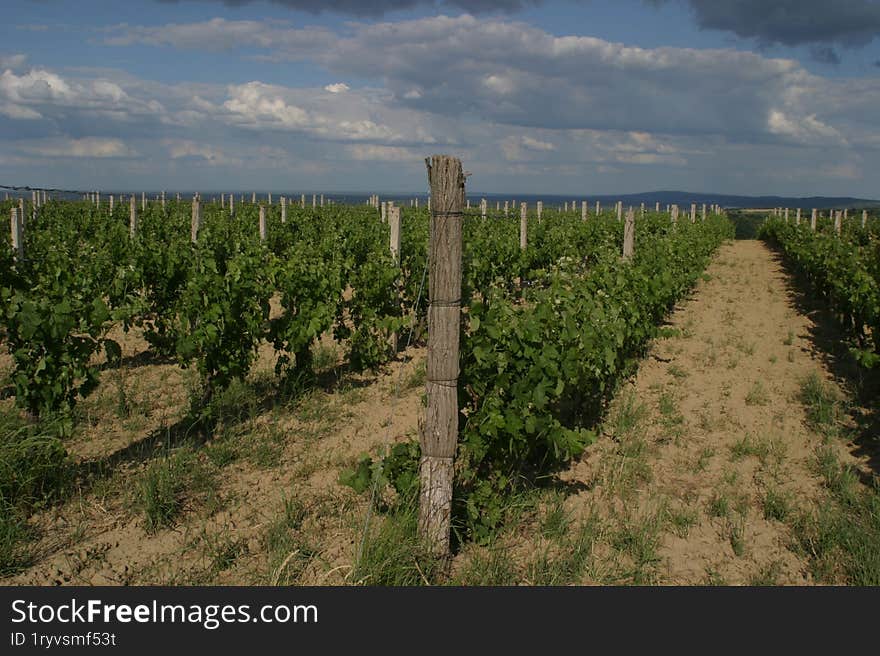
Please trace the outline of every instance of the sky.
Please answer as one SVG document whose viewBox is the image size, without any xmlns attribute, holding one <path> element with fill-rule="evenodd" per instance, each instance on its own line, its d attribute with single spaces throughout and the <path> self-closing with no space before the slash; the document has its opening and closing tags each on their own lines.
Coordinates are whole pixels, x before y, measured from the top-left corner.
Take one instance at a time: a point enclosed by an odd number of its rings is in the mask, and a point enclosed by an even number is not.
<svg viewBox="0 0 880 656">
<path fill-rule="evenodd" d="M 755 195 L 880 197 L 880 0 L 295 0 L 4 0 L 0 39 L 0 184 L 105 190 L 291 191 L 424 192 L 427 186 L 424 157 L 442 153 L 461 157 L 471 191 L 490 193 L 566 194 L 577 196 L 669 190 Z"/>
</svg>

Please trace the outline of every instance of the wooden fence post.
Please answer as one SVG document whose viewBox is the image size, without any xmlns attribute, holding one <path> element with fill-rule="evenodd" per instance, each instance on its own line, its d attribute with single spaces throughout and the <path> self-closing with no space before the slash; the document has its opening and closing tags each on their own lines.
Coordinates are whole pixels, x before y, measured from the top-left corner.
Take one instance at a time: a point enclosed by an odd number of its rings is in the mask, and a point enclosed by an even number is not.
<svg viewBox="0 0 880 656">
<path fill-rule="evenodd" d="M 111 215 L 112 216 L 114 208 L 114 196 L 111 194 L 109 197 L 109 211 Z"/>
<path fill-rule="evenodd" d="M 142 192 L 141 197 L 141 210 L 145 212 L 146 206 L 146 199 L 145 192 Z"/>
<path fill-rule="evenodd" d="M 706 203 L 702 204 L 701 213 L 701 219 L 704 223 L 707 217 L 707 208 Z"/>
<path fill-rule="evenodd" d="M 261 204 L 259 207 L 259 234 L 261 243 L 265 243 L 267 236 L 266 207 Z"/>
<path fill-rule="evenodd" d="M 525 251 L 527 247 L 527 203 L 523 202 L 520 206 L 520 246 L 521 250 Z"/>
<path fill-rule="evenodd" d="M 655 203 L 655 213 L 660 213 L 660 203 L 659 201 Z"/>
<path fill-rule="evenodd" d="M 627 211 L 624 227 L 623 256 L 624 261 L 631 261 L 634 253 L 634 240 L 635 218 L 632 208 Z"/>
<path fill-rule="evenodd" d="M 201 211 L 200 202 L 197 196 L 194 196 L 192 203 L 191 230 L 191 243 L 196 244 L 201 222 Z"/>
<path fill-rule="evenodd" d="M 13 256 L 16 260 L 20 261 L 24 259 L 24 253 L 23 230 L 22 221 L 23 217 L 14 206 L 11 210 L 11 243 L 13 252 Z"/>
<path fill-rule="evenodd" d="M 287 214 L 287 210 L 286 197 L 282 195 L 280 199 L 281 211 L 281 223 L 284 224 L 286 223 Z"/>
<path fill-rule="evenodd" d="M 623 218 L 623 206 L 622 201 L 618 201 L 616 206 L 617 220 L 622 222 Z"/>
<path fill-rule="evenodd" d="M 811 229 L 814 233 L 816 231 L 817 221 L 817 210 L 816 208 L 812 208 L 811 221 Z"/>
<path fill-rule="evenodd" d="M 391 207 L 388 211 L 388 219 L 390 230 L 390 251 L 395 261 L 399 261 L 399 256 L 401 244 L 401 230 L 400 207 Z"/>
<path fill-rule="evenodd" d="M 866 229 L 868 215 L 867 210 L 863 210 L 862 213 L 861 225 L 862 229 Z"/>
<path fill-rule="evenodd" d="M 677 224 L 679 217 L 679 212 L 680 212 L 678 204 L 673 204 L 671 210 L 671 219 L 673 224 Z"/>
<path fill-rule="evenodd" d="M 133 193 L 130 198 L 130 207 L 129 228 L 130 238 L 135 238 L 137 231 L 136 197 Z"/>
<path fill-rule="evenodd" d="M 842 223 L 842 214 L 840 211 L 836 211 L 834 218 L 834 229 L 837 235 L 841 235 Z"/>
<path fill-rule="evenodd" d="M 582 201 L 581 206 L 581 217 L 583 221 L 587 221 L 588 211 L 588 205 L 587 201 Z"/>
<path fill-rule="evenodd" d="M 426 421 L 421 436 L 419 534 L 436 555 L 446 556 L 449 552 L 451 509 L 455 454 L 458 435 L 458 406 L 457 389 L 459 370 L 459 355 L 462 231 L 465 178 L 460 160 L 449 156 L 434 156 L 426 162 L 434 206 L 431 217 L 429 260 L 429 287 Z"/>
<path fill-rule="evenodd" d="M 543 209 L 543 203 L 542 201 L 538 201 L 536 205 L 537 219 L 540 221 L 542 217 Z"/>
<path fill-rule="evenodd" d="M 504 214 L 506 218 L 509 214 L 509 201 L 505 201 L 504 204 Z"/>
<path fill-rule="evenodd" d="M 312 207 L 314 210 L 317 206 L 317 197 L 314 193 L 312 196 Z"/>
<path fill-rule="evenodd" d="M 488 204 L 486 199 L 484 197 L 481 201 L 480 205 L 481 209 L 481 217 L 482 219 L 486 219 L 487 215 Z"/>
</svg>

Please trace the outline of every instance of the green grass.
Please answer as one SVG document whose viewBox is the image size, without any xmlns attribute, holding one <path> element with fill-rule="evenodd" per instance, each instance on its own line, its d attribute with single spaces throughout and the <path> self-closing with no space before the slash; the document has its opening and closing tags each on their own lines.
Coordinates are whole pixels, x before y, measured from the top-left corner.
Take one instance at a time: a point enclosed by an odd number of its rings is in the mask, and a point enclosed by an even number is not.
<svg viewBox="0 0 880 656">
<path fill-rule="evenodd" d="M 72 483 L 72 466 L 58 432 L 62 428 L 51 424 L 35 425 L 29 424 L 20 419 L 16 410 L 0 413 L 0 574 L 9 574 L 19 570 L 30 562 L 29 542 L 33 535 L 27 523 L 27 518 L 33 511 L 55 502 Z"/>
<path fill-rule="evenodd" d="M 373 586 L 417 586 L 434 584 L 442 578 L 443 562 L 430 554 L 423 546 L 417 535 L 418 511 L 415 502 L 409 501 L 401 504 L 385 516 L 374 516 L 360 559 L 355 565 L 351 578 L 354 583 Z"/>
<path fill-rule="evenodd" d="M 834 430 L 842 415 L 842 401 L 833 388 L 820 377 L 817 373 L 813 372 L 801 381 L 800 392 L 800 400 L 805 407 L 809 424 L 815 429 L 823 433 Z"/>
<path fill-rule="evenodd" d="M 294 585 L 315 553 L 302 534 L 303 524 L 306 518 L 306 507 L 294 497 L 284 497 L 281 511 L 273 520 L 266 531 L 263 542 L 268 555 L 269 573 L 269 584 L 274 585 Z"/>
<path fill-rule="evenodd" d="M 546 538 L 552 540 L 558 540 L 565 536 L 571 520 L 569 514 L 564 505 L 565 499 L 563 495 L 557 493 L 552 500 L 542 520 L 541 529 L 542 535 Z"/>
<path fill-rule="evenodd" d="M 750 389 L 745 398 L 746 404 L 751 406 L 758 405 L 766 405 L 769 401 L 768 394 L 762 382 L 757 380 Z"/>
<path fill-rule="evenodd" d="M 557 538 L 558 546 L 553 552 L 545 551 L 528 564 L 526 572 L 526 580 L 533 585 L 568 585 L 580 583 L 592 564 L 594 546 L 600 533 L 600 525 L 598 520 L 591 517 L 578 526 L 573 535 Z"/>
<path fill-rule="evenodd" d="M 140 476 L 136 484 L 136 506 L 144 513 L 146 531 L 151 532 L 171 526 L 182 513 L 187 502 L 204 501 L 216 501 L 215 471 L 209 462 L 189 447 L 184 447 L 174 452 L 165 454 L 150 463 Z"/>
<path fill-rule="evenodd" d="M 845 402 L 829 384 L 813 373 L 801 382 L 800 399 L 805 407 L 810 425 L 825 437 L 825 443 L 816 450 L 816 469 L 822 479 L 827 495 L 815 510 L 791 513 L 788 520 L 792 528 L 794 547 L 809 561 L 811 574 L 822 583 L 880 586 L 880 482 L 875 475 L 863 483 L 863 476 L 852 467 L 841 462 L 830 439 L 844 435 L 843 423 Z"/>
<path fill-rule="evenodd" d="M 827 447 L 818 458 L 818 466 L 830 495 L 813 513 L 801 513 L 792 522 L 796 545 L 804 556 L 809 557 L 812 575 L 822 582 L 855 585 L 880 586 L 880 486 L 877 482 L 865 487 L 851 468 L 841 464 Z"/>
<path fill-rule="evenodd" d="M 760 567 L 749 579 L 749 586 L 766 587 L 775 586 L 779 585 L 778 581 L 782 568 L 782 563 L 779 561 L 773 561 Z"/>
<path fill-rule="evenodd" d="M 762 503 L 764 518 L 768 520 L 784 521 L 790 516 L 791 508 L 790 496 L 776 488 L 769 488 L 765 493 Z"/>
<path fill-rule="evenodd" d="M 518 573 L 510 555 L 504 547 L 493 545 L 476 550 L 453 581 L 455 584 L 469 586 L 509 586 L 518 584 Z"/>
</svg>

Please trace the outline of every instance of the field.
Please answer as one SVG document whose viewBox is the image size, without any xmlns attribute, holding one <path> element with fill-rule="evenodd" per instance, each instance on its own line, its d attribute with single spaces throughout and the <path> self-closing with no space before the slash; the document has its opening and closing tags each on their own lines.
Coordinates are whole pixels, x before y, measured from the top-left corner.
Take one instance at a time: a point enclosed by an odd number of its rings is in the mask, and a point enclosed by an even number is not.
<svg viewBox="0 0 880 656">
<path fill-rule="evenodd" d="M 458 429 L 450 559 L 433 556 L 417 538 L 419 439 L 425 403 L 430 210 L 426 208 L 328 205 L 245 198 L 150 201 L 131 202 L 53 201 L 27 212 L 18 251 L 7 234 L 0 269 L 3 357 L 0 571 L 9 584 L 705 584 L 880 583 L 880 537 L 876 410 L 880 259 L 876 217 L 816 221 L 760 215 L 758 222 L 701 211 L 677 215 L 634 208 L 632 224 L 610 208 L 527 208 L 467 210 L 463 220 Z M 632 257 L 622 258 L 628 223 L 635 226 Z M 391 225 L 400 211 L 399 243 Z"/>
</svg>

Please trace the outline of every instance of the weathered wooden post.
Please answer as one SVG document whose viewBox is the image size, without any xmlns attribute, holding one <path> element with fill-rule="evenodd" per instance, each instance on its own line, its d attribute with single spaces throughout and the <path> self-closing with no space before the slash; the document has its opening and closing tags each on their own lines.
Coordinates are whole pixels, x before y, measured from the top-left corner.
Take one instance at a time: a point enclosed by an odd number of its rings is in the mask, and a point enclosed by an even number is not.
<svg viewBox="0 0 880 656">
<path fill-rule="evenodd" d="M 841 235 L 842 223 L 842 213 L 836 210 L 834 220 L 834 229 L 837 235 Z"/>
<path fill-rule="evenodd" d="M 673 204 L 671 210 L 671 219 L 673 224 L 677 224 L 679 217 L 680 210 L 678 204 Z"/>
<path fill-rule="evenodd" d="M 799 227 L 801 220 L 801 208 L 797 208 L 796 212 L 795 221 L 795 225 Z"/>
<path fill-rule="evenodd" d="M 659 201 L 655 203 L 655 213 L 660 213 L 660 203 Z"/>
<path fill-rule="evenodd" d="M 643 202 L 641 202 L 640 207 L 640 216 L 643 218 L 645 214 L 645 203 Z"/>
<path fill-rule="evenodd" d="M 135 238 L 137 231 L 136 197 L 133 193 L 130 198 L 130 205 L 129 228 L 130 238 Z"/>
<path fill-rule="evenodd" d="M 817 223 L 817 210 L 816 208 L 812 208 L 811 221 L 810 226 L 811 224 L 811 231 L 815 232 L 816 231 Z"/>
<path fill-rule="evenodd" d="M 596 201 L 596 211 L 595 209 L 596 215 L 597 217 L 601 215 L 601 206 L 600 201 Z"/>
<path fill-rule="evenodd" d="M 624 232 L 623 251 L 622 255 L 624 261 L 631 261 L 634 253 L 634 240 L 635 218 L 632 208 L 627 211 L 624 227 Z"/>
<path fill-rule="evenodd" d="M 267 195 L 268 203 L 268 205 L 272 206 L 272 195 L 270 191 Z"/>
<path fill-rule="evenodd" d="M 301 200 L 300 198 L 301 205 L 301 209 L 305 209 L 306 205 L 306 198 L 305 194 L 301 194 Z"/>
<path fill-rule="evenodd" d="M 504 204 L 504 213 L 505 217 L 508 217 L 509 215 L 509 201 L 505 201 Z"/>
<path fill-rule="evenodd" d="M 286 223 L 287 213 L 287 205 L 285 196 L 281 196 L 280 200 L 281 210 L 281 223 L 284 224 Z"/>
<path fill-rule="evenodd" d="M 848 208 L 844 208 L 843 213 L 843 220 L 846 221 L 848 220 Z"/>
<path fill-rule="evenodd" d="M 482 197 L 480 205 L 481 211 L 481 217 L 482 219 L 486 219 L 487 215 L 488 204 L 486 199 Z"/>
<path fill-rule="evenodd" d="M 200 202 L 198 196 L 194 196 L 192 203 L 191 230 L 191 243 L 196 244 L 201 222 L 201 211 Z"/>
<path fill-rule="evenodd" d="M 582 201 L 581 204 L 581 215 L 582 221 L 586 221 L 587 220 L 588 212 L 588 205 L 587 201 Z"/>
<path fill-rule="evenodd" d="M 525 251 L 527 247 L 527 203 L 523 202 L 520 206 L 520 246 L 521 250 Z"/>
<path fill-rule="evenodd" d="M 540 221 L 542 217 L 543 209 L 543 202 L 541 201 L 537 201 L 536 207 L 537 219 Z"/>
<path fill-rule="evenodd" d="M 141 197 L 141 210 L 145 212 L 146 206 L 146 199 L 145 192 L 142 192 Z"/>
<path fill-rule="evenodd" d="M 11 210 L 10 224 L 11 232 L 11 244 L 14 258 L 19 261 L 24 260 L 24 252 L 23 229 L 22 220 L 23 216 L 14 206 Z"/>
<path fill-rule="evenodd" d="M 321 194 L 320 197 L 320 206 L 323 207 L 324 207 L 324 194 Z"/>
<path fill-rule="evenodd" d="M 256 204 L 256 193 L 254 192 L 252 192 L 251 204 Z"/>
<path fill-rule="evenodd" d="M 401 228 L 400 207 L 390 207 L 387 214 L 389 223 L 390 233 L 390 251 L 395 261 L 399 261 L 399 257 L 401 245 Z"/>
<path fill-rule="evenodd" d="M 861 225 L 862 229 L 866 229 L 868 215 L 867 210 L 863 210 L 862 212 Z"/>
<path fill-rule="evenodd" d="M 496 212 L 499 212 L 500 210 L 500 201 L 496 201 Z"/>
<path fill-rule="evenodd" d="M 691 206 L 690 219 L 692 224 L 696 222 L 696 203 L 692 203 Z"/>
<path fill-rule="evenodd" d="M 317 197 L 314 193 L 312 196 L 312 207 L 314 210 L 317 206 Z"/>
<path fill-rule="evenodd" d="M 701 213 L 701 219 L 704 223 L 707 217 L 707 208 L 706 203 L 702 204 Z"/>
<path fill-rule="evenodd" d="M 266 210 L 262 203 L 259 207 L 259 235 L 261 243 L 265 243 L 267 237 L 267 233 Z"/>
<path fill-rule="evenodd" d="M 622 222 L 623 218 L 623 206 L 622 201 L 618 201 L 616 206 L 617 220 Z"/>
<path fill-rule="evenodd" d="M 161 205 L 163 212 L 165 211 L 166 207 L 166 195 L 164 189 L 161 193 Z"/>
<path fill-rule="evenodd" d="M 421 436 L 419 534 L 435 554 L 444 556 L 449 553 L 450 526 L 455 454 L 458 434 L 458 410 L 457 385 L 459 370 L 459 342 L 463 198 L 465 194 L 465 179 L 460 160 L 447 156 L 435 156 L 426 161 L 432 197 L 434 202 L 431 219 L 429 258 L 429 287 L 426 421 Z"/>
<path fill-rule="evenodd" d="M 109 197 L 109 211 L 111 216 L 112 216 L 114 208 L 114 196 L 111 194 Z"/>
</svg>

